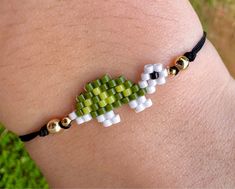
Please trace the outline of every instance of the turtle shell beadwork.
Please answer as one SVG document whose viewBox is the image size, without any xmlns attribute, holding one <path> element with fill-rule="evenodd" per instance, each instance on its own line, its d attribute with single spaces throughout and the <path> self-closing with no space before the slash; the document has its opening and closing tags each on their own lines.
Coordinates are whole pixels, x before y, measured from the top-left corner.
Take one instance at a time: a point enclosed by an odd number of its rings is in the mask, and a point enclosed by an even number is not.
<svg viewBox="0 0 235 189">
<path fill-rule="evenodd" d="M 166 82 L 167 73 L 167 69 L 163 68 L 163 64 L 149 64 L 144 67 L 144 72 L 141 76 L 141 81 L 137 84 L 127 79 L 123 76 L 113 79 L 107 74 L 100 78 L 86 84 L 85 87 L 85 91 L 76 97 L 76 110 L 69 115 L 70 119 L 76 120 L 77 124 L 81 124 L 85 122 L 89 121 L 93 118 L 97 118 L 98 122 L 101 122 L 106 127 L 116 123 L 120 122 L 120 116 L 114 113 L 112 109 L 118 108 L 125 104 L 129 104 L 129 106 L 137 112 L 140 112 L 152 105 L 151 99 L 147 99 L 145 95 L 146 93 L 151 94 L 156 91 L 156 85 L 160 85 Z"/>
</svg>

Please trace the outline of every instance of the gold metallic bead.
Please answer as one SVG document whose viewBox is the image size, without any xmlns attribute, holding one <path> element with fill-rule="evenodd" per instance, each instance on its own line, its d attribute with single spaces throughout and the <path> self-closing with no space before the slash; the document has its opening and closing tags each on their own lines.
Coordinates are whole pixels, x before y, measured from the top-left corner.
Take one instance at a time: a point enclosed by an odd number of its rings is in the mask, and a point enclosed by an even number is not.
<svg viewBox="0 0 235 189">
<path fill-rule="evenodd" d="M 170 67 L 166 70 L 168 71 L 168 75 L 173 75 L 173 76 L 177 75 L 179 71 L 177 67 L 173 66 L 174 67 Z"/>
<path fill-rule="evenodd" d="M 54 120 L 49 121 L 47 125 L 47 130 L 50 131 L 48 132 L 52 134 L 57 133 L 61 130 L 61 128 L 59 124 L 59 121 L 61 120 L 56 119 L 52 119 Z"/>
<path fill-rule="evenodd" d="M 189 59 L 188 58 L 184 56 L 181 56 L 176 60 L 175 65 L 179 70 L 185 70 L 189 65 Z"/>
<path fill-rule="evenodd" d="M 67 117 L 65 117 L 61 120 L 61 124 L 65 127 L 70 127 L 71 123 L 71 119 Z"/>
</svg>

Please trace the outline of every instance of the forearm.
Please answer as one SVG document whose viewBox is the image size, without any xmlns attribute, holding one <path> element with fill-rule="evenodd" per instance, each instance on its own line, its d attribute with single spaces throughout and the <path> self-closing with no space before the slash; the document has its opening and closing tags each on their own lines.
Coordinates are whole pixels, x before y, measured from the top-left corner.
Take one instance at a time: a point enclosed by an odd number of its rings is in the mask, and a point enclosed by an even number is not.
<svg viewBox="0 0 235 189">
<path fill-rule="evenodd" d="M 2 92 L 1 120 L 12 130 L 19 134 L 31 131 L 53 116 L 61 116 L 72 110 L 74 98 L 83 86 L 84 82 L 91 80 L 104 73 L 104 70 L 112 75 L 125 74 L 136 80 L 136 76 L 145 63 L 158 61 L 167 64 L 174 58 L 192 47 L 202 35 L 202 28 L 196 17 L 186 2 L 181 0 L 177 3 L 167 2 L 127 2 L 129 1 L 95 3 L 91 1 L 72 2 L 30 3 L 19 4 L 15 3 L 16 15 L 12 15 L 11 9 L 7 7 L 8 2 L 1 6 L 6 13 L 2 20 L 2 37 L 1 62 Z M 20 107 L 24 111 L 11 111 Z M 185 19 L 186 14 L 190 19 Z M 20 127 L 14 123 L 20 123 Z M 9 120 L 8 117 L 15 117 Z M 10 78 L 8 73 L 12 73 Z"/>
<path fill-rule="evenodd" d="M 3 2 L 1 7 L 3 14 L 1 34 L 1 69 L 0 118 L 9 129 L 19 134 L 24 134 L 36 130 L 47 121 L 54 117 L 61 117 L 73 110 L 74 98 L 81 90 L 86 82 L 92 80 L 105 73 L 115 76 L 122 74 L 135 81 L 139 81 L 137 77 L 146 63 L 162 62 L 166 65 L 170 64 L 174 58 L 191 49 L 202 35 L 202 28 L 195 14 L 187 2 L 182 0 L 174 1 L 152 1 L 107 1 L 96 3 L 92 1 L 58 1 L 49 3 L 15 3 L 16 15 L 12 15 L 11 9 Z M 87 186 L 91 187 L 114 186 L 144 187 L 155 186 L 163 187 L 208 186 L 214 186 L 224 182 L 232 187 L 231 179 L 235 173 L 231 171 L 231 166 L 226 165 L 222 162 L 227 162 L 234 167 L 233 154 L 225 155 L 227 151 L 233 152 L 234 125 L 235 121 L 232 115 L 234 111 L 234 99 L 234 92 L 233 81 L 225 69 L 218 55 L 208 41 L 197 59 L 188 70 L 177 77 L 173 78 L 152 97 L 154 105 L 151 109 L 138 115 L 123 107 L 120 111 L 123 120 L 121 124 L 107 129 L 98 126 L 96 122 L 87 123 L 85 127 L 78 127 L 74 126 L 69 130 L 60 134 L 43 138 L 38 138 L 27 144 L 27 148 L 40 167 L 52 186 Z"/>
</svg>

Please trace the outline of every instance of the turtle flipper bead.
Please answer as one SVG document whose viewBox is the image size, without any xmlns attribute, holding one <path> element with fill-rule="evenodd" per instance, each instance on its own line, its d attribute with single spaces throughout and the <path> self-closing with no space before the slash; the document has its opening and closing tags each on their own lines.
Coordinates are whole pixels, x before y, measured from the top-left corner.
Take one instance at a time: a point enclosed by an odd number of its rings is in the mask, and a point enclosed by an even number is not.
<svg viewBox="0 0 235 189">
<path fill-rule="evenodd" d="M 60 132 L 61 130 L 61 128 L 59 124 L 60 120 L 58 119 L 54 119 L 50 121 L 47 123 L 47 129 L 50 134 L 54 134 Z"/>
<path fill-rule="evenodd" d="M 104 127 L 108 127 L 114 124 L 116 124 L 120 122 L 120 117 L 119 115 L 114 113 L 113 111 L 108 111 L 110 112 L 106 112 L 106 113 L 101 115 L 97 117 L 97 121 L 103 124 Z"/>
</svg>

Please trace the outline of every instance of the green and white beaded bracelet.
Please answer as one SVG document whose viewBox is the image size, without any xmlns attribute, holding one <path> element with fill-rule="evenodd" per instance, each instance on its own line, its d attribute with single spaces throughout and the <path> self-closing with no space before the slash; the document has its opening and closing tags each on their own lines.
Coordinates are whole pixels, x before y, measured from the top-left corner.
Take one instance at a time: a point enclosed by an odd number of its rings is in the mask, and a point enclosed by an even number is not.
<svg viewBox="0 0 235 189">
<path fill-rule="evenodd" d="M 170 67 L 164 67 L 163 64 L 148 64 L 144 66 L 144 71 L 141 75 L 141 80 L 137 83 L 131 81 L 122 76 L 116 78 L 112 78 L 107 74 L 100 78 L 86 84 L 85 87 L 85 91 L 76 97 L 76 106 L 75 110 L 60 120 L 56 119 L 51 120 L 38 131 L 28 134 L 20 136 L 21 141 L 29 141 L 37 136 L 45 136 L 49 134 L 57 133 L 63 129 L 67 129 L 71 127 L 71 123 L 74 121 L 79 125 L 94 119 L 103 124 L 104 127 L 108 127 L 112 125 L 120 122 L 120 118 L 119 114 L 115 114 L 113 110 L 125 104 L 127 104 L 138 113 L 152 106 L 152 102 L 150 98 L 146 98 L 146 94 L 151 94 L 155 92 L 158 85 L 162 85 L 166 83 L 166 79 L 168 75 L 177 75 L 181 70 L 185 70 L 189 65 L 195 59 L 197 54 L 203 46 L 206 40 L 206 32 L 204 32 L 202 37 L 200 40 L 192 50 L 177 58 L 174 65 Z"/>
</svg>

